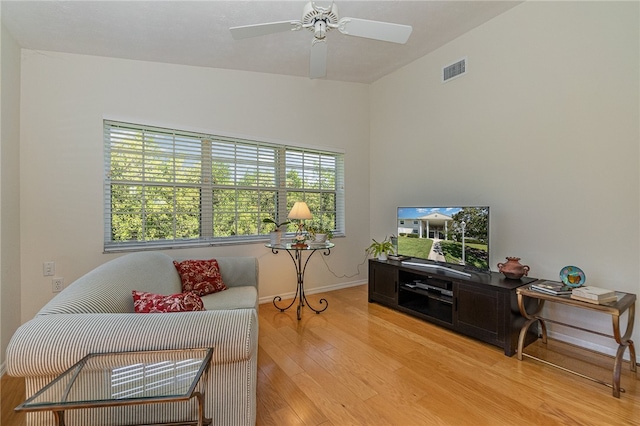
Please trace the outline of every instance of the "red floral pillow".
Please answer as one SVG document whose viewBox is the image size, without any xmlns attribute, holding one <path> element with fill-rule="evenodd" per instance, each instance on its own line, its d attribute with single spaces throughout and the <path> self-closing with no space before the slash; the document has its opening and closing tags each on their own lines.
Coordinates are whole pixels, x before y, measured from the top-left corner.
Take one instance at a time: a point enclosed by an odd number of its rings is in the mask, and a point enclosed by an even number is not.
<svg viewBox="0 0 640 426">
<path fill-rule="evenodd" d="M 212 259 L 210 260 L 187 260 L 179 262 L 175 261 L 173 262 L 181 278 L 183 292 L 193 291 L 200 296 L 221 291 L 228 289 L 222 279 L 217 260 Z"/>
<path fill-rule="evenodd" d="M 170 295 L 162 295 L 134 290 L 132 293 L 134 302 L 134 309 L 136 313 L 163 313 L 174 312 L 197 311 L 204 311 L 205 309 L 202 300 L 198 295 L 192 292 L 174 294 Z"/>
</svg>

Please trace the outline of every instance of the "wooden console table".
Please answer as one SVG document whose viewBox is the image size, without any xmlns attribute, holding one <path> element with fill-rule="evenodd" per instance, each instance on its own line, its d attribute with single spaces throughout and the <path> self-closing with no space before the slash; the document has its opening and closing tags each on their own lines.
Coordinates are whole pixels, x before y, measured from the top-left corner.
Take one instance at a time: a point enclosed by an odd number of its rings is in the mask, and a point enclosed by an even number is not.
<svg viewBox="0 0 640 426">
<path fill-rule="evenodd" d="M 625 392 L 620 387 L 620 377 L 623 355 L 627 347 L 629 348 L 631 371 L 636 372 L 636 354 L 634 344 L 630 338 L 633 330 L 635 315 L 635 308 L 636 294 L 617 292 L 618 300 L 607 304 L 594 304 L 571 299 L 569 295 L 559 296 L 548 294 L 533 290 L 528 285 L 517 289 L 518 306 L 521 313 L 527 320 L 522 327 L 519 336 L 517 354 L 519 361 L 525 356 L 612 388 L 614 397 L 620 397 L 620 392 Z M 585 375 L 531 355 L 524 353 L 524 344 L 528 329 L 534 322 L 539 322 L 542 342 L 547 344 L 547 335 L 546 322 L 553 323 L 590 333 L 612 338 L 618 343 L 618 347 L 613 368 L 612 384 Z M 612 319 L 613 336 L 573 325 L 564 323 L 543 317 L 541 313 L 545 301 L 566 305 L 610 315 Z M 525 297 L 537 300 L 537 306 L 532 314 L 527 312 L 524 301 Z M 627 323 L 625 333 L 621 336 L 620 323 L 620 316 L 628 311 Z"/>
<path fill-rule="evenodd" d="M 392 260 L 382 261 L 369 258 L 368 293 L 369 302 L 375 302 L 467 336 L 501 348 L 507 357 L 516 354 L 519 333 L 526 320 L 518 311 L 516 289 L 535 281 L 535 278 L 524 277 L 520 280 L 506 279 L 504 275 L 496 272 L 467 270 L 470 276 L 465 276 L 442 269 L 429 267 L 430 263 L 420 266 Z M 536 341 L 538 336 L 536 327 L 531 327 L 525 340 L 526 344 Z M 529 300 L 528 309 L 533 310 L 536 304 L 534 300 Z M 463 266 L 456 269 L 463 270 Z"/>
</svg>

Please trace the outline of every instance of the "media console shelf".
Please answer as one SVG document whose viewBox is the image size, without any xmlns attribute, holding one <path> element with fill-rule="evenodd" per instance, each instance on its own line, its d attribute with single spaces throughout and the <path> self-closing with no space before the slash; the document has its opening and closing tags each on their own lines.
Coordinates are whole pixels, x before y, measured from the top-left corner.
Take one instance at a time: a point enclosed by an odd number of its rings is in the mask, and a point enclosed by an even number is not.
<svg viewBox="0 0 640 426">
<path fill-rule="evenodd" d="M 399 261 L 369 259 L 369 285 L 368 296 L 369 302 L 376 302 L 502 348 L 506 356 L 511 356 L 517 352 L 519 333 L 525 321 L 520 313 L 517 300 L 516 289 L 534 281 L 535 278 L 524 277 L 520 280 L 505 279 L 502 274 L 491 272 L 451 271 L 446 268 L 436 268 L 404 263 Z M 537 340 L 537 330 L 531 328 L 526 338 L 527 344 Z"/>
</svg>

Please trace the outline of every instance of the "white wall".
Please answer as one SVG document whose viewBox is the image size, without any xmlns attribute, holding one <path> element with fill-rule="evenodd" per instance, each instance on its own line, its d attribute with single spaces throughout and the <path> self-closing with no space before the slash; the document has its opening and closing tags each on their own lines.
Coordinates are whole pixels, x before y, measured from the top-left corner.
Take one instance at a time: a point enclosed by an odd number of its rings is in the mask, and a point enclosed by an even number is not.
<svg viewBox="0 0 640 426">
<path fill-rule="evenodd" d="M 526 2 L 369 87 L 362 85 L 25 50 L 22 58 L 20 156 L 22 322 L 27 320 L 52 297 L 50 279 L 42 276 L 42 261 L 53 260 L 67 283 L 115 255 L 102 255 L 102 120 L 104 116 L 189 129 L 224 132 L 282 141 L 341 148 L 346 151 L 347 191 L 347 238 L 336 240 L 337 246 L 327 261 L 337 275 L 354 274 L 370 239 L 395 233 L 395 209 L 397 205 L 458 204 L 487 204 L 491 206 L 491 265 L 509 256 L 521 256 L 535 277 L 555 279 L 561 267 L 571 264 L 584 268 L 589 284 L 638 293 L 640 280 L 639 70 L 638 2 Z M 283 254 L 274 256 L 260 244 L 177 251 L 176 256 L 254 255 L 260 258 L 262 298 L 292 291 L 295 281 L 290 260 Z M 307 282 L 311 289 L 363 281 L 367 272 L 351 278 L 335 278 L 318 258 L 310 263 Z M 441 67 L 468 56 L 469 74 L 445 84 L 440 83 Z M 573 311 L 555 313 L 570 321 L 610 330 L 610 320 Z M 609 344 L 573 333 L 564 337 L 588 346 Z M 312 132 L 318 122 L 331 123 L 322 134 Z"/>
<path fill-rule="evenodd" d="M 272 75 L 27 50 L 22 51 L 21 155 L 22 321 L 28 320 L 52 297 L 50 277 L 42 276 L 42 262 L 56 261 L 56 274 L 69 283 L 96 266 L 116 256 L 103 254 L 103 152 L 102 121 L 104 117 L 192 130 L 200 130 L 345 150 L 347 238 L 335 239 L 336 247 L 325 260 L 337 275 L 355 274 L 368 242 L 368 200 L 369 87 L 365 85 L 313 80 Z M 295 274 L 292 263 L 286 253 L 274 255 L 260 243 L 203 249 L 177 250 L 168 253 L 177 257 L 204 256 L 257 256 L 260 263 L 260 296 L 264 299 L 295 291 Z M 338 278 L 331 274 L 318 254 L 308 265 L 306 284 L 309 290 L 366 281 L 366 268 L 361 268 L 362 274 L 349 278 Z"/>
<path fill-rule="evenodd" d="M 588 284 L 639 294 L 639 203 L 640 199 L 639 172 L 639 4 L 619 2 L 525 2 L 371 86 L 371 190 L 371 233 L 373 237 L 394 233 L 396 205 L 487 205 L 491 206 L 490 243 L 492 269 L 507 256 L 519 256 L 531 269 L 530 276 L 558 280 L 558 273 L 564 265 L 577 265 L 585 271 Z M 610 318 L 572 310 L 553 313 L 566 320 L 598 327 L 610 332 Z M 468 74 L 444 84 L 440 81 L 441 68 L 467 56 Z M 587 339 L 581 344 L 612 344 L 556 327 L 556 333 L 567 333 L 566 339 Z M 636 319 L 636 336 L 640 331 L 640 321 Z"/>
<path fill-rule="evenodd" d="M 15 330 L 20 324 L 20 245 L 19 224 L 20 220 L 19 201 L 19 122 L 20 100 L 20 47 L 1 24 L 0 67 L 0 181 L 0 339 L 0 376 L 4 370 L 5 350 L 9 340 Z"/>
</svg>

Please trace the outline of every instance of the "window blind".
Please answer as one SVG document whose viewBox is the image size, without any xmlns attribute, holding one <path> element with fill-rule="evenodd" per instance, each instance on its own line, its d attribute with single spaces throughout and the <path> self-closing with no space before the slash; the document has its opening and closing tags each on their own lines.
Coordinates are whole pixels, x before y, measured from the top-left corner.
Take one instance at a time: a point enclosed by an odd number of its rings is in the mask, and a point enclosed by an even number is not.
<svg viewBox="0 0 640 426">
<path fill-rule="evenodd" d="M 306 200 L 314 216 L 314 221 L 333 229 L 336 235 L 344 234 L 344 177 L 343 154 L 329 151 L 311 150 L 285 145 L 104 120 L 105 167 L 104 191 L 105 218 L 104 231 L 105 251 L 161 246 L 166 247 L 263 240 L 268 230 L 262 222 L 263 217 L 271 217 L 282 223 L 295 201 Z"/>
</svg>

